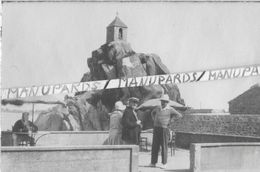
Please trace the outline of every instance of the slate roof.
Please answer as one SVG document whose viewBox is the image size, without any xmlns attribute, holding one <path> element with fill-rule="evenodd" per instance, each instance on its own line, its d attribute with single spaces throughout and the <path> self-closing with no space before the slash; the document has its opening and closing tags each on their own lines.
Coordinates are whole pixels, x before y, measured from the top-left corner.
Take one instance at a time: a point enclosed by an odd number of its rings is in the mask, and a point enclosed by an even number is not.
<svg viewBox="0 0 260 172">
<path fill-rule="evenodd" d="M 119 27 L 127 28 L 127 26 L 123 23 L 119 17 L 117 17 L 106 27 L 116 27 L 114 26 Z"/>
</svg>

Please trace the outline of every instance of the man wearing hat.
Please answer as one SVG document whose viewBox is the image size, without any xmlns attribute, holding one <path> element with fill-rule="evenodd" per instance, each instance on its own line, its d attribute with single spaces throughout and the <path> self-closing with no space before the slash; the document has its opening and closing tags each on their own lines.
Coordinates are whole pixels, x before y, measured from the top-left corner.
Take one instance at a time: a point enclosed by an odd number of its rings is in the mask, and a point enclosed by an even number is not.
<svg viewBox="0 0 260 172">
<path fill-rule="evenodd" d="M 139 120 L 135 111 L 139 102 L 139 99 L 134 97 L 132 97 L 128 99 L 128 105 L 125 110 L 122 119 L 122 123 L 123 127 L 122 134 L 122 139 L 128 144 L 134 144 L 139 145 L 139 141 L 141 129 L 142 125 L 141 126 L 141 121 Z"/>
<path fill-rule="evenodd" d="M 155 167 L 158 160 L 158 155 L 160 147 L 161 145 L 162 163 L 163 164 L 162 168 L 166 168 L 168 149 L 169 131 L 168 126 L 170 122 L 170 121 L 173 116 L 182 117 L 182 115 L 177 111 L 173 108 L 168 105 L 169 101 L 169 97 L 166 93 L 166 95 L 163 95 L 161 99 L 160 98 L 161 104 L 160 106 L 155 108 L 151 113 L 152 117 L 154 121 L 153 136 L 152 147 L 151 158 L 151 162 L 150 167 Z"/>
</svg>

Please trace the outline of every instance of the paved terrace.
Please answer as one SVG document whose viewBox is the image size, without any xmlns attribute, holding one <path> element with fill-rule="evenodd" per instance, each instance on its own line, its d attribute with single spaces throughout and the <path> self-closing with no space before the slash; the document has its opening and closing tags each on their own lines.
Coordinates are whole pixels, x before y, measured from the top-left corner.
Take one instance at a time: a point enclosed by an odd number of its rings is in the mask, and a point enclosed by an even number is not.
<svg viewBox="0 0 260 172">
<path fill-rule="evenodd" d="M 168 155 L 168 164 L 166 169 L 163 169 L 159 167 L 154 168 L 147 166 L 150 164 L 151 156 L 151 151 L 147 152 L 139 152 L 139 166 L 138 171 L 141 172 L 165 172 L 163 171 L 172 172 L 189 172 L 190 166 L 190 154 L 189 150 L 179 149 L 176 150 L 174 155 L 171 156 L 170 149 L 167 150 L 169 150 Z M 158 162 L 157 166 L 161 166 L 161 158 L 160 154 L 158 158 Z"/>
</svg>

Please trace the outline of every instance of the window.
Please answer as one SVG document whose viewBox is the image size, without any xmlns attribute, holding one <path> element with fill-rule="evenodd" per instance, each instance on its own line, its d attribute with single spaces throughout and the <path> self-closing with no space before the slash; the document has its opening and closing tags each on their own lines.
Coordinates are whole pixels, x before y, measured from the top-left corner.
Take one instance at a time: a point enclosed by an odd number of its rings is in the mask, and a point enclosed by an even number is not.
<svg viewBox="0 0 260 172">
<path fill-rule="evenodd" d="M 118 39 L 122 40 L 123 38 L 123 31 L 121 27 L 119 30 L 119 32 Z"/>
</svg>

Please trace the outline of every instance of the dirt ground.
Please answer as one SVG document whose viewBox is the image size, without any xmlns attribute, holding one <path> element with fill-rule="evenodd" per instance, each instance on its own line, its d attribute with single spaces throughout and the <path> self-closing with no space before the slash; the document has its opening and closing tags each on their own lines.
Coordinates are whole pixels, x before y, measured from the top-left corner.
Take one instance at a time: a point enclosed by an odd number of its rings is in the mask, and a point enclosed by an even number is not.
<svg viewBox="0 0 260 172">
<path fill-rule="evenodd" d="M 167 168 L 165 169 L 160 168 L 161 164 L 161 156 L 158 157 L 158 163 L 155 168 L 149 167 L 149 166 L 151 159 L 151 151 L 145 152 L 140 152 L 139 155 L 139 169 L 138 167 L 139 172 L 162 172 L 166 171 L 171 172 L 189 172 L 190 164 L 190 155 L 189 150 L 179 149 L 175 150 L 175 155 L 173 155 L 171 156 L 170 148 L 168 154 L 168 159 Z"/>
</svg>

